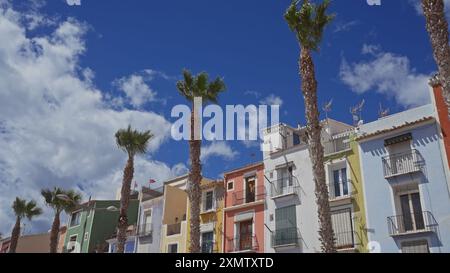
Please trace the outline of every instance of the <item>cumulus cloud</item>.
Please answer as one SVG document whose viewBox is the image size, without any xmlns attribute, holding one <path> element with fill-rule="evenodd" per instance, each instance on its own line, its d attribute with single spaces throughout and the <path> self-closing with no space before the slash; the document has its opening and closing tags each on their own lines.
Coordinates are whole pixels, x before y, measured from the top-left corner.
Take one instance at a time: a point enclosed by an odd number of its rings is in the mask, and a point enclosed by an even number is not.
<svg viewBox="0 0 450 273">
<path fill-rule="evenodd" d="M 156 97 L 156 93 L 146 82 L 144 76 L 136 74 L 126 77 L 124 77 L 116 81 L 117 86 L 125 93 L 130 102 L 134 107 L 139 108 L 145 104 L 149 102 L 155 101 Z"/>
<path fill-rule="evenodd" d="M 392 97 L 400 104 L 406 107 L 419 106 L 427 103 L 430 101 L 427 81 L 428 82 L 430 75 L 418 73 L 412 68 L 409 60 L 407 57 L 388 52 L 382 52 L 378 46 L 368 45 L 364 45 L 362 52 L 369 55 L 369 59 L 354 63 L 348 63 L 344 58 L 340 69 L 340 77 L 343 82 L 351 88 L 351 90 L 358 94 L 362 94 L 372 90 L 385 95 Z"/>
<path fill-rule="evenodd" d="M 209 145 L 202 147 L 201 154 L 201 161 L 205 161 L 209 158 L 214 156 L 223 158 L 227 160 L 231 160 L 235 158 L 238 154 L 238 152 L 233 150 L 226 142 L 220 141 L 222 142 L 213 142 Z"/>
<path fill-rule="evenodd" d="M 10 208 L 15 195 L 39 201 L 39 205 L 44 206 L 40 193 L 40 189 L 57 186 L 81 190 L 85 196 L 93 195 L 93 198 L 113 198 L 122 180 L 122 170 L 126 161 L 126 155 L 116 147 L 114 133 L 129 124 L 140 130 L 152 130 L 155 135 L 149 146 L 149 155 L 155 152 L 169 138 L 171 125 L 165 118 L 152 112 L 133 111 L 125 108 L 117 111 L 107 103 L 103 92 L 97 89 L 93 83 L 95 75 L 94 71 L 80 67 L 79 60 L 86 50 L 84 36 L 87 30 L 86 25 L 70 18 L 56 23 L 53 32 L 40 36 L 30 36 L 23 13 L 16 12 L 8 2 L 0 0 L 0 12 L 0 80 L 0 232 L 6 235 L 10 233 L 14 218 Z M 171 167 L 164 163 L 152 160 L 148 157 L 138 157 L 136 161 L 136 180 L 144 182 L 151 178 L 161 181 L 177 174 L 184 169 L 182 164 Z M 49 229 L 52 216 L 50 211 L 46 209 L 46 214 L 34 221 L 34 231 L 45 231 Z"/>
<path fill-rule="evenodd" d="M 265 98 L 261 100 L 260 99 L 260 104 L 265 105 L 279 105 L 281 107 L 283 103 L 283 101 L 280 97 L 273 94 L 271 94 Z"/>
</svg>

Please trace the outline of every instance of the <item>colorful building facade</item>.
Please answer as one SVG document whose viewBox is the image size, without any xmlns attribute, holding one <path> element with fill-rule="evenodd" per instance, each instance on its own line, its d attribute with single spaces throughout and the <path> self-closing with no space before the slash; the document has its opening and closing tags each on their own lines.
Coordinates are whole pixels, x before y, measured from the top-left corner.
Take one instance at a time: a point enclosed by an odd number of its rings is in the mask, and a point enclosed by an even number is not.
<svg viewBox="0 0 450 273">
<path fill-rule="evenodd" d="M 264 232 L 264 222 L 265 200 L 266 192 L 264 182 L 264 164 L 261 162 L 228 172 L 224 174 L 225 197 L 224 210 L 224 226 L 223 251 L 227 253 L 236 252 L 264 252 L 265 247 Z"/>
</svg>

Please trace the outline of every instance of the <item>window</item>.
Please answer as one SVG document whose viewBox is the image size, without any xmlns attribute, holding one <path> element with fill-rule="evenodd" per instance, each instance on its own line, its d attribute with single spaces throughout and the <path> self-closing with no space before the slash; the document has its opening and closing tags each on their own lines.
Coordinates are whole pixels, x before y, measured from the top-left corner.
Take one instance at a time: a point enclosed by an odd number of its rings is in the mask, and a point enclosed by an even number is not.
<svg viewBox="0 0 450 273">
<path fill-rule="evenodd" d="M 176 244 L 169 244 L 168 247 L 168 253 L 178 253 L 178 245 Z"/>
<path fill-rule="evenodd" d="M 67 246 L 67 251 L 70 253 L 74 252 L 76 247 L 77 239 L 77 235 L 74 235 L 70 237 L 69 242 Z"/>
<path fill-rule="evenodd" d="M 354 243 L 354 235 L 352 221 L 352 214 L 351 209 L 344 209 L 335 211 L 331 214 L 333 230 L 335 235 L 337 248 L 340 249 L 353 248 L 355 244 Z"/>
<path fill-rule="evenodd" d="M 246 203 L 250 203 L 255 202 L 256 194 L 256 177 L 251 177 L 246 179 Z"/>
<path fill-rule="evenodd" d="M 401 247 L 402 253 L 429 253 L 429 246 L 427 241 L 426 240 L 422 240 L 418 241 L 402 242 Z"/>
<path fill-rule="evenodd" d="M 346 196 L 349 194 L 348 183 L 347 175 L 347 171 L 346 167 L 341 169 L 335 170 L 333 172 L 333 184 L 329 186 L 331 186 L 331 198 L 335 198 L 339 197 Z"/>
<path fill-rule="evenodd" d="M 293 144 L 294 146 L 302 144 L 301 143 L 300 135 L 296 133 L 294 133 L 293 136 Z"/>
<path fill-rule="evenodd" d="M 213 253 L 214 241 L 213 243 L 214 235 L 214 234 L 211 230 L 211 232 L 206 232 L 202 233 L 201 242 L 201 247 L 202 253 Z"/>
<path fill-rule="evenodd" d="M 152 211 L 151 209 L 147 211 L 145 211 L 144 217 L 144 223 L 143 230 L 145 234 L 151 230 L 152 222 Z"/>
<path fill-rule="evenodd" d="M 127 253 L 133 253 L 134 251 L 134 241 L 128 241 L 127 243 L 126 241 L 125 248 L 124 252 Z"/>
<path fill-rule="evenodd" d="M 71 227 L 80 225 L 81 216 L 81 212 L 79 211 L 80 212 L 76 212 L 72 213 L 72 215 L 70 225 Z"/>
<path fill-rule="evenodd" d="M 213 191 L 209 191 L 204 193 L 204 211 L 208 211 L 213 210 L 214 199 L 213 198 L 214 193 Z"/>
<path fill-rule="evenodd" d="M 238 242 L 239 250 L 249 250 L 253 248 L 253 220 L 248 220 L 239 223 L 239 233 Z"/>
<path fill-rule="evenodd" d="M 276 209 L 275 216 L 275 232 L 273 240 L 273 245 L 278 246 L 292 244 L 296 244 L 298 237 L 297 230 L 296 209 L 296 205 Z"/>
<path fill-rule="evenodd" d="M 403 194 L 399 196 L 401 213 L 402 214 L 401 218 L 399 222 L 400 228 L 399 226 L 401 232 L 406 232 L 419 230 L 423 230 L 425 227 L 419 192 L 415 192 L 413 193 Z"/>
<path fill-rule="evenodd" d="M 234 189 L 234 183 L 235 182 L 231 181 L 227 183 L 227 191 L 230 191 Z"/>
</svg>

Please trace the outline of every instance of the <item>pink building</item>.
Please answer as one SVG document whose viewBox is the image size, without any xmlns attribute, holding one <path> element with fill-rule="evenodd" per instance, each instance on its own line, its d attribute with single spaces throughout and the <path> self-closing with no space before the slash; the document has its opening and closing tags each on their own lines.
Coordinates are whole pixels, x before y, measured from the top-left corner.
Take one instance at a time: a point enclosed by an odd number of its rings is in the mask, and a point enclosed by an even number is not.
<svg viewBox="0 0 450 273">
<path fill-rule="evenodd" d="M 224 252 L 264 252 L 264 222 L 265 196 L 266 192 L 264 186 L 264 164 L 261 162 L 224 173 L 224 180 L 226 192 L 225 196 L 224 215 Z"/>
</svg>

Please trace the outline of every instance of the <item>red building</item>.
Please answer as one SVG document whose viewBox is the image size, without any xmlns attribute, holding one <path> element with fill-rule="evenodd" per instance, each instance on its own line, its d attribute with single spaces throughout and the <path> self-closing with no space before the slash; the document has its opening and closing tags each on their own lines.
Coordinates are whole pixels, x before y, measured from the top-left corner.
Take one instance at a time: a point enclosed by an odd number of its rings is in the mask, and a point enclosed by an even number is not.
<svg viewBox="0 0 450 273">
<path fill-rule="evenodd" d="M 264 185 L 264 164 L 260 162 L 228 172 L 224 174 L 224 179 L 226 194 L 225 194 L 224 217 L 224 252 L 264 252 L 264 221 L 265 199 L 266 192 Z"/>
</svg>

